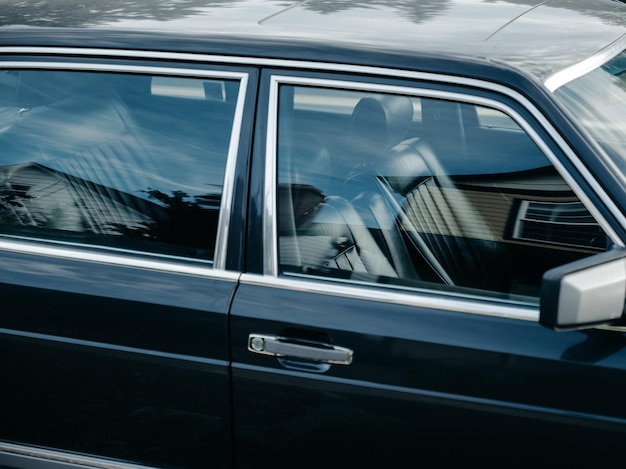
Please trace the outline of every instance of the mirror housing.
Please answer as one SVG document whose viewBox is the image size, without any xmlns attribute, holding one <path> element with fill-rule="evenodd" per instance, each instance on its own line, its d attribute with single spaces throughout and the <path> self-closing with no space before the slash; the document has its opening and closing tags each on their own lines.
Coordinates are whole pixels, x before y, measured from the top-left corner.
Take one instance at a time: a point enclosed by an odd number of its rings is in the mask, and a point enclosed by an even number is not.
<svg viewBox="0 0 626 469">
<path fill-rule="evenodd" d="M 540 324 L 557 331 L 583 329 L 610 323 L 620 319 L 624 311 L 626 295 L 626 249 L 615 249 L 549 270 L 544 274 L 540 294 Z"/>
</svg>

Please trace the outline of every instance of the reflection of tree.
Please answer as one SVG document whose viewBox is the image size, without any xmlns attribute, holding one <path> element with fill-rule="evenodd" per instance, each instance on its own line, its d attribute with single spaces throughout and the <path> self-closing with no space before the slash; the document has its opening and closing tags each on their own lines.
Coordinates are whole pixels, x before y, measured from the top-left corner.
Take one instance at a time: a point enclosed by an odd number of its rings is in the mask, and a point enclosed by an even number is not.
<svg viewBox="0 0 626 469">
<path fill-rule="evenodd" d="M 182 191 L 174 191 L 169 195 L 157 190 L 150 189 L 145 191 L 151 199 L 159 201 L 163 208 L 159 215 L 153 217 L 151 222 L 142 222 L 139 227 L 131 227 L 121 224 L 116 224 L 112 227 L 127 238 L 149 240 L 161 243 L 190 248 L 195 252 L 186 254 L 202 258 L 211 258 L 215 244 L 219 209 L 219 196 L 213 196 L 199 197 L 205 201 L 199 202 Z"/>
<path fill-rule="evenodd" d="M 346 0 L 320 0 L 313 2 L 305 2 L 302 7 L 322 14 L 338 12 L 358 8 L 371 8 L 384 6 L 396 8 L 399 14 L 404 18 L 406 18 L 415 23 L 419 23 L 427 21 L 437 16 L 446 10 L 450 3 L 450 0 L 424 0 L 418 2 L 414 0 L 401 0 L 397 1 L 383 0 L 360 0 L 356 1 Z"/>
<path fill-rule="evenodd" d="M 235 0 L 177 0 L 149 1 L 137 0 L 133 1 L 119 0 L 109 0 L 101 2 L 87 1 L 78 3 L 74 0 L 40 0 L 34 6 L 34 2 L 12 2 L 8 4 L 0 0 L 0 26 L 7 25 L 22 24 L 31 26 L 78 27 L 113 22 L 123 19 L 150 20 L 167 20 L 181 18 L 195 13 L 198 8 L 210 6 L 231 6 Z"/>
<path fill-rule="evenodd" d="M 8 2 L 0 0 L 0 26 L 21 24 L 32 26 L 77 27 L 102 24 L 131 19 L 165 21 L 193 15 L 200 9 L 207 8 L 215 9 L 215 17 L 219 18 L 219 10 L 238 4 L 245 3 L 244 0 L 169 0 L 157 1 L 131 0 L 108 0 L 104 2 L 81 2 L 77 4 L 74 0 L 39 0 L 34 7 L 33 2 Z M 357 9 L 384 7 L 393 8 L 403 17 L 415 23 L 423 23 L 442 14 L 455 5 L 453 0 L 317 0 L 303 2 L 297 7 L 323 14 L 327 14 Z M 569 0 L 554 0 L 548 3 L 548 7 L 569 9 L 600 18 L 610 24 L 624 24 L 616 9 L 611 12 L 599 10 L 583 2 L 574 3 Z M 537 5 L 537 0 L 482 0 L 486 3 L 504 3 L 526 5 L 530 8 Z M 292 2 L 284 1 L 285 10 L 293 7 Z M 277 0 L 266 0 L 275 5 L 281 5 Z"/>
<path fill-rule="evenodd" d="M 76 241 L 83 243 L 121 247 L 142 251 L 158 252 L 196 258 L 211 259 L 214 250 L 221 197 L 219 193 L 192 197 L 182 191 L 174 191 L 169 195 L 153 188 L 142 192 L 148 195 L 148 200 L 48 169 L 35 163 L 18 166 L 5 167 L 4 178 L 0 187 L 0 222 L 3 232 L 29 236 Z"/>
<path fill-rule="evenodd" d="M 421 1 L 409 0 L 358 0 L 354 1 L 348 0 L 320 0 L 313 2 L 305 2 L 301 7 L 323 14 L 338 12 L 360 8 L 390 7 L 396 9 L 401 16 L 415 23 L 422 23 L 442 14 L 455 3 L 451 0 L 425 0 Z M 583 2 L 574 3 L 569 0 L 553 0 L 546 5 L 551 8 L 563 8 L 579 12 L 585 15 L 594 16 L 610 24 L 624 24 L 623 18 L 617 14 L 618 10 L 605 11 L 599 10 L 591 4 Z M 532 9 L 539 3 L 535 0 L 482 0 L 486 3 L 505 3 L 521 5 L 525 5 Z M 625 3 L 626 0 L 619 0 Z"/>
<path fill-rule="evenodd" d="M 624 25 L 624 11 L 617 8 L 604 10 L 598 9 L 596 4 L 584 2 L 573 2 L 570 0 L 551 0 L 545 7 L 558 9 L 560 8 L 575 11 L 587 16 L 598 18 L 610 25 Z M 535 6 L 539 3 L 534 0 L 482 0 L 488 3 L 506 3 L 522 5 L 526 5 L 530 8 Z M 619 0 L 625 3 L 626 0 Z"/>
</svg>

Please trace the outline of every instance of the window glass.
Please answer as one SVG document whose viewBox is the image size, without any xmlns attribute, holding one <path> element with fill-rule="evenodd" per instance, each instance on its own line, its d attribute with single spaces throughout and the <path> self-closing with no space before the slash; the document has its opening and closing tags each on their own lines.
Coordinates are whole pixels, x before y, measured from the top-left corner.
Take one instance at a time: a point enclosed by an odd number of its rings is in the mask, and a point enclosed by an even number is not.
<svg viewBox="0 0 626 469">
<path fill-rule="evenodd" d="M 542 275 L 547 269 L 608 249 L 606 234 L 533 141 L 511 117 L 495 108 L 444 100 L 342 90 L 327 90 L 283 85 L 279 93 L 278 140 L 278 210 L 280 267 L 283 274 L 302 274 L 409 287 L 435 289 L 537 303 Z"/>
<path fill-rule="evenodd" d="M 239 83 L 235 81 L 192 78 L 157 77 L 139 75 L 49 71 L 0 71 L 0 232 L 4 234 L 111 247 L 208 260 L 213 258 L 223 181 Z"/>
</svg>

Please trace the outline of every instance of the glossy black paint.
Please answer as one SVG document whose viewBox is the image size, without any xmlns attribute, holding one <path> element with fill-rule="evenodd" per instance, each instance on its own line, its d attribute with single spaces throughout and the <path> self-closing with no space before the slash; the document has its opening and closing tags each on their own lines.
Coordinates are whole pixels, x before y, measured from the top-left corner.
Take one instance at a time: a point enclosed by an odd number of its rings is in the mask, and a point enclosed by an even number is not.
<svg viewBox="0 0 626 469">
<path fill-rule="evenodd" d="M 626 363 L 624 334 L 605 330 L 555 333 L 532 321 L 454 311 L 444 303 L 440 308 L 345 297 L 272 285 L 272 280 L 238 282 L 234 274 L 201 276 L 103 263 L 91 259 L 75 260 L 3 250 L 0 255 L 0 374 L 0 441 L 167 468 L 234 467 L 349 467 L 400 464 L 441 467 L 475 464 L 498 467 L 610 465 L 626 436 L 626 408 L 623 404 Z M 462 2 L 414 2 L 420 19 L 388 25 L 372 39 L 366 23 L 333 22 L 370 7 L 377 18 L 394 18 L 408 3 L 360 2 L 355 8 L 343 2 L 305 2 L 287 6 L 280 2 L 127 2 L 112 2 L 85 10 L 84 1 L 40 2 L 28 17 L 25 2 L 4 2 L 0 16 L 0 48 L 20 46 L 19 51 L 5 52 L 0 60 L 140 65 L 247 71 L 250 80 L 243 119 L 229 225 L 225 270 L 263 275 L 267 260 L 263 235 L 264 177 L 269 80 L 274 73 L 405 85 L 408 81 L 368 74 L 319 72 L 314 62 L 293 71 L 291 60 L 396 68 L 450 77 L 480 79 L 515 91 L 537 106 L 621 208 L 626 207 L 626 189 L 541 82 L 552 72 L 587 57 L 624 33 L 625 9 L 605 0 L 590 8 L 583 2 L 551 1 L 533 10 L 534 2 L 504 2 L 503 13 L 472 22 L 476 36 L 463 41 L 463 28 L 432 32 L 435 19 L 458 19 L 464 11 Z M 250 353 L 246 347 L 250 332 L 323 341 L 355 350 L 354 362 L 348 366 L 334 365 L 324 374 L 286 367 L 279 360 Z M 534 119 L 526 115 L 622 240 L 626 233 L 602 201 Z M 577 50 L 569 46 L 580 31 L 571 30 L 568 13 L 593 18 L 586 43 Z M 546 49 L 524 55 L 535 46 L 522 20 L 542 22 Z M 126 57 L 125 50 L 208 55 L 155 59 Z M 28 47 L 78 47 L 102 51 L 39 51 L 29 55 Z M 252 15 L 245 14 L 247 3 L 262 4 Z M 486 91 L 459 86 L 456 90 L 486 95 Z M 432 79 L 421 84 L 450 89 Z M 490 2 L 477 0 L 473 6 L 489 7 Z M 235 28 L 248 32 L 233 38 Z"/>
<path fill-rule="evenodd" d="M 0 269 L 0 289 L 5 302 L 0 315 L 0 344 L 3 380 L 12 385 L 1 388 L 2 421 L 0 435 L 2 440 L 139 462 L 149 465 L 165 465 L 173 467 L 202 467 L 208 457 L 225 465 L 230 458 L 228 353 L 226 312 L 236 284 L 232 282 L 173 275 L 154 271 L 4 252 Z"/>
<path fill-rule="evenodd" d="M 246 225 L 247 245 L 248 249 L 246 259 L 245 271 L 260 274 L 264 273 L 264 261 L 265 247 L 263 231 L 263 213 L 266 207 L 263 202 L 265 187 L 264 169 L 266 164 L 267 126 L 266 119 L 256 118 L 254 128 L 254 139 L 252 153 L 255 157 L 251 160 L 249 183 L 248 219 Z M 267 92 L 258 94 L 257 107 L 257 116 L 264 116 L 268 115 L 269 95 Z M 259 74 L 259 88 L 267 91 L 270 81 L 269 73 Z"/>
<path fill-rule="evenodd" d="M 608 448 L 623 441 L 626 415 L 621 401 L 626 341 L 621 334 L 603 331 L 557 334 L 531 322 L 469 315 L 430 309 L 344 299 L 331 295 L 298 293 L 282 289 L 242 285 L 232 309 L 233 373 L 238 464 L 265 467 L 289 467 L 297 458 L 303 467 L 384 464 L 391 455 L 399 460 L 415 457 L 446 466 L 464 462 L 521 467 L 538 460 L 561 464 L 610 462 L 614 456 L 586 443 L 595 434 Z M 356 350 L 352 366 L 335 365 L 324 375 L 284 369 L 276 359 L 251 355 L 243 346 L 250 331 L 302 338 L 324 331 L 326 341 Z M 577 448 L 576 453 L 563 450 L 571 444 Z"/>
</svg>

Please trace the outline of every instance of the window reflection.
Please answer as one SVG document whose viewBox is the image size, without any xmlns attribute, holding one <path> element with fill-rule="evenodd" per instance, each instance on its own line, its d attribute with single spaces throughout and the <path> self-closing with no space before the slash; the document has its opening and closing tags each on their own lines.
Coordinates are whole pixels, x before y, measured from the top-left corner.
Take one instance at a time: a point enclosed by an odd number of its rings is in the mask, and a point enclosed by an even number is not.
<svg viewBox="0 0 626 469">
<path fill-rule="evenodd" d="M 585 128 L 613 161 L 621 169 L 622 177 L 626 178 L 626 118 L 624 111 L 626 104 L 626 52 L 623 52 L 603 66 L 598 68 L 558 89 L 555 94 L 570 111 L 573 118 Z"/>
<path fill-rule="evenodd" d="M 224 173 L 239 83 L 225 80 L 182 79 L 133 75 L 45 71 L 8 71 L 0 74 L 0 230 L 8 234 L 92 244 L 211 260 L 213 256 Z"/>
<path fill-rule="evenodd" d="M 534 142 L 513 119 L 498 109 L 453 101 L 388 94 L 283 86 L 280 91 L 278 163 L 279 245 L 281 267 L 285 274 L 304 274 L 409 287 L 446 290 L 536 302 L 543 273 L 551 268 L 607 249 L 607 236 Z"/>
</svg>

